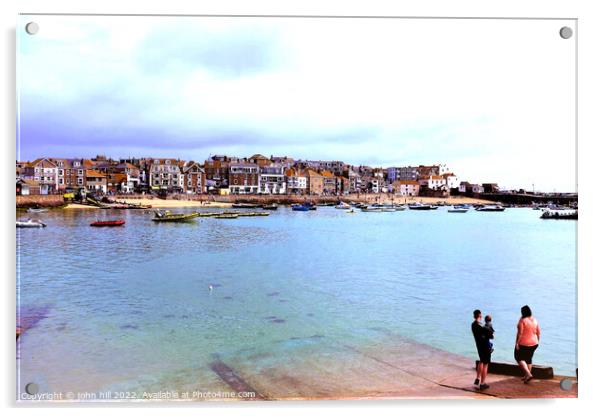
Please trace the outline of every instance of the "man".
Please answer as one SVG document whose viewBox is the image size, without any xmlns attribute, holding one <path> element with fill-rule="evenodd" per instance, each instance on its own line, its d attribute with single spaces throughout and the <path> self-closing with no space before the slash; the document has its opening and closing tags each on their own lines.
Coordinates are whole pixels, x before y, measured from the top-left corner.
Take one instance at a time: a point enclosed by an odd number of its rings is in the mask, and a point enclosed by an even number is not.
<svg viewBox="0 0 602 416">
<path fill-rule="evenodd" d="M 476 368 L 476 378 L 473 384 L 480 390 L 484 390 L 491 387 L 485 383 L 488 371 L 488 366 L 491 359 L 491 350 L 488 341 L 493 338 L 493 332 L 481 324 L 482 316 L 481 311 L 477 309 L 473 311 L 474 320 L 471 326 L 472 331 L 475 341 L 479 357 L 479 361 Z"/>
</svg>

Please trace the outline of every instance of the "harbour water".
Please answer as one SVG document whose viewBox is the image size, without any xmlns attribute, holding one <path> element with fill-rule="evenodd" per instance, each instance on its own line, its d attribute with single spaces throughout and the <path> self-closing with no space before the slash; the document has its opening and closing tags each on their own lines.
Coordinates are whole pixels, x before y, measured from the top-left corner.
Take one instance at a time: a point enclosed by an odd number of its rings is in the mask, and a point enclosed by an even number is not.
<svg viewBox="0 0 602 416">
<path fill-rule="evenodd" d="M 470 325 L 475 307 L 492 316 L 496 332 L 493 360 L 512 362 L 516 322 L 522 305 L 529 303 L 542 328 L 542 339 L 534 363 L 553 366 L 557 374 L 574 375 L 576 363 L 576 221 L 540 221 L 540 211 L 516 208 L 497 213 L 448 214 L 444 207 L 437 210 L 350 214 L 330 207 L 320 207 L 317 211 L 297 212 L 282 207 L 267 217 L 243 217 L 236 219 L 199 218 L 191 223 L 153 223 L 149 211 L 61 210 L 22 215 L 43 219 L 49 226 L 42 229 L 17 229 L 18 303 L 22 317 L 42 313 L 43 317 L 20 338 L 18 363 L 19 389 L 32 380 L 44 391 L 102 392 L 107 390 L 129 392 L 196 389 L 222 390 L 228 387 L 212 365 L 218 359 L 246 374 L 264 375 L 268 370 L 285 366 L 303 378 L 317 361 L 322 362 L 321 370 L 334 372 L 356 360 L 344 351 L 380 345 L 385 352 L 399 337 L 474 359 L 476 355 Z M 124 227 L 95 229 L 88 224 L 95 220 L 125 218 Z"/>
</svg>

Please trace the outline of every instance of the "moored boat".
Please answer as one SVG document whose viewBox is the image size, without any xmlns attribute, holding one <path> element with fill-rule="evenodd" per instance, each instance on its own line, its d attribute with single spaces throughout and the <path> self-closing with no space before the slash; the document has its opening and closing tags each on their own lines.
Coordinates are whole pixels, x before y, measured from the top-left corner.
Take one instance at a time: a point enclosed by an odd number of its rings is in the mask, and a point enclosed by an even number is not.
<svg viewBox="0 0 602 416">
<path fill-rule="evenodd" d="M 235 219 L 239 217 L 240 215 L 237 213 L 224 213 L 216 215 L 212 218 L 221 219 Z"/>
<path fill-rule="evenodd" d="M 501 212 L 505 210 L 505 209 L 503 206 L 499 205 L 484 205 L 484 206 L 476 208 L 477 211 L 482 212 Z"/>
<path fill-rule="evenodd" d="M 46 224 L 39 220 L 36 220 L 29 218 L 25 221 L 16 221 L 16 227 L 19 228 L 41 228 L 46 227 Z"/>
<path fill-rule="evenodd" d="M 458 207 L 454 206 L 453 208 L 448 209 L 448 212 L 451 213 L 465 213 L 469 211 L 469 209 L 464 207 Z"/>
<path fill-rule="evenodd" d="M 544 209 L 544 211 L 540 217 L 542 219 L 563 219 L 578 220 L 578 210 L 574 209 Z"/>
<path fill-rule="evenodd" d="M 41 208 L 28 208 L 27 211 L 29 213 L 42 213 L 48 211 L 47 209 Z"/>
<path fill-rule="evenodd" d="M 301 204 L 293 204 L 291 208 L 292 208 L 293 211 L 300 211 L 305 212 L 310 210 L 309 206 L 308 206 Z"/>
<path fill-rule="evenodd" d="M 155 211 L 155 217 L 151 219 L 156 222 L 183 222 L 191 220 L 200 216 L 199 212 L 190 213 L 174 214 L 169 211 Z"/>
<path fill-rule="evenodd" d="M 345 209 L 347 210 L 351 208 L 351 205 L 342 201 L 341 202 L 333 208 L 338 209 Z"/>
<path fill-rule="evenodd" d="M 263 205 L 262 208 L 264 210 L 276 210 L 278 209 L 278 205 L 274 203 L 272 204 Z"/>
<path fill-rule="evenodd" d="M 125 220 L 121 219 L 117 220 L 101 221 L 97 221 L 90 223 L 90 226 L 101 227 L 121 226 L 125 224 Z"/>
<path fill-rule="evenodd" d="M 409 210 L 426 210 L 437 209 L 437 207 L 433 207 L 430 205 L 425 205 L 421 203 L 417 203 L 408 205 Z"/>
</svg>

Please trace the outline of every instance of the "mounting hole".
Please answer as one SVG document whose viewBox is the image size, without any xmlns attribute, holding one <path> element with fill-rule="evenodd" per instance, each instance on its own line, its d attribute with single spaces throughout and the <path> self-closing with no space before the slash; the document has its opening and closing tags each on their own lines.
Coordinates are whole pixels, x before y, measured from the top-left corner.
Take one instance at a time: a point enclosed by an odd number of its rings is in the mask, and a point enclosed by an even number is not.
<svg viewBox="0 0 602 416">
<path fill-rule="evenodd" d="M 37 23 L 33 22 L 30 22 L 26 24 L 25 29 L 26 32 L 31 35 L 35 35 L 39 30 L 39 26 Z"/>
<path fill-rule="evenodd" d="M 564 379 L 560 381 L 560 388 L 565 391 L 570 391 L 572 388 L 572 380 L 568 379 Z"/>
<path fill-rule="evenodd" d="M 560 29 L 559 33 L 562 39 L 567 39 L 571 38 L 573 34 L 573 30 L 569 27 L 565 26 Z"/>
<path fill-rule="evenodd" d="M 39 386 L 35 383 L 28 383 L 25 387 L 25 389 L 26 393 L 30 395 L 34 395 L 38 393 L 39 389 Z"/>
</svg>

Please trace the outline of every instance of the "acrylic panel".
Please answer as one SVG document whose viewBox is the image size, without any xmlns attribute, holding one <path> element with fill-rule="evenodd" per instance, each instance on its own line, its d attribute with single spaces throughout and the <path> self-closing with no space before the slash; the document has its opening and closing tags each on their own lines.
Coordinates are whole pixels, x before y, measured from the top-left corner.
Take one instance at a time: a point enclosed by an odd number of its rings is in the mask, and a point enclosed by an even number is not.
<svg viewBox="0 0 602 416">
<path fill-rule="evenodd" d="M 567 19 L 513 19 L 221 16 L 107 16 L 21 14 L 17 23 L 17 138 L 16 172 L 17 310 L 17 400 L 96 401 L 155 401 L 428 398 L 520 398 L 577 397 L 577 247 L 576 106 L 577 20 Z"/>
</svg>

